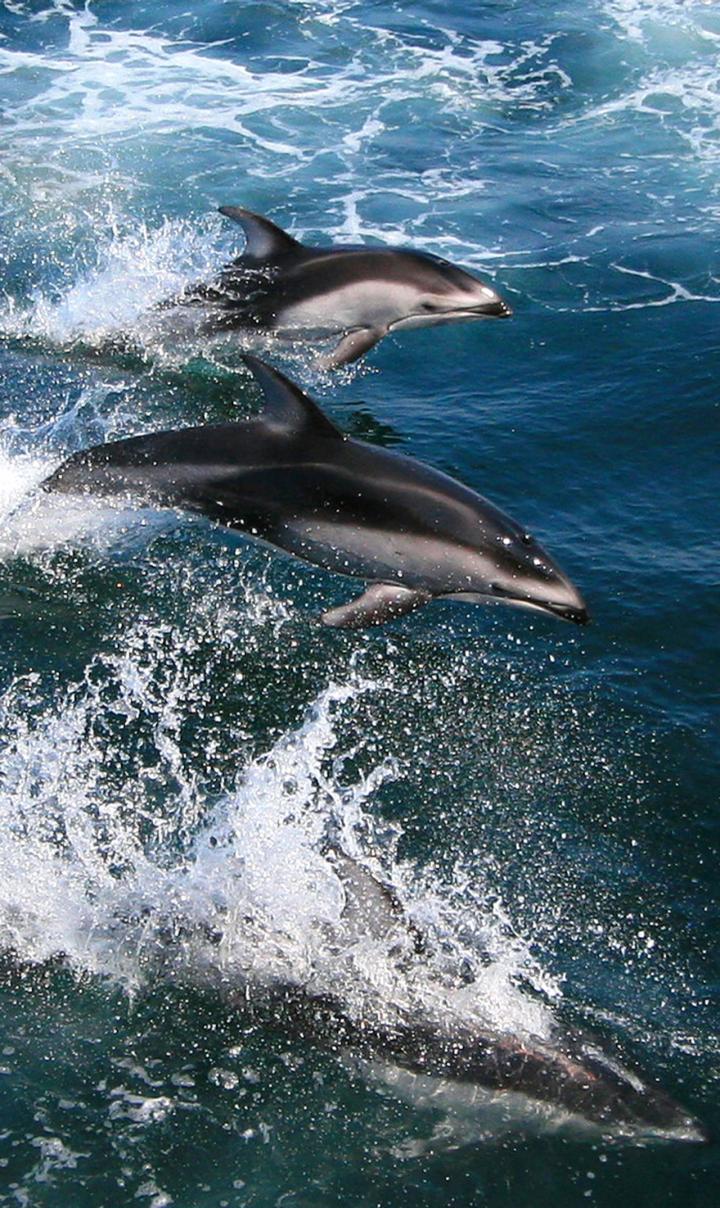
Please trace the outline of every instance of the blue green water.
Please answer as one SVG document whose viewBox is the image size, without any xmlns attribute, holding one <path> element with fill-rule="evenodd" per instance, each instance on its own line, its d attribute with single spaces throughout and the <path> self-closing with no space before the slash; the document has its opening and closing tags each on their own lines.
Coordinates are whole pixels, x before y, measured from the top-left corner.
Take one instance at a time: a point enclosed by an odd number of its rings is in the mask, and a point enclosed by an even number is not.
<svg viewBox="0 0 720 1208">
<path fill-rule="evenodd" d="M 554 1012 L 584 1020 L 718 1132 L 720 1042 L 717 763 L 718 646 L 717 391 L 720 343 L 720 14 L 716 5 L 663 0 L 395 2 L 379 1 L 6 3 L 0 9 L 0 819 L 0 1203 L 27 1205 L 489 1205 L 716 1205 L 720 1175 L 717 1145 L 634 1144 L 498 1124 L 409 1081 L 286 1031 L 262 997 L 276 981 L 339 994 L 356 1013 L 433 996 L 433 969 L 405 977 L 376 945 L 336 951 L 324 939 L 338 911 L 337 885 L 317 849 L 330 819 L 377 861 L 412 915 L 476 976 L 450 1003 L 505 1030 L 542 1032 Z M 418 456 L 479 489 L 531 529 L 585 593 L 595 622 L 584 631 L 530 613 L 438 603 L 387 629 L 352 635 L 320 630 L 313 618 L 354 586 L 188 518 L 35 496 L 32 488 L 70 451 L 111 436 L 249 414 L 258 400 L 247 378 L 212 352 L 154 345 L 143 312 L 240 251 L 243 238 L 214 212 L 221 203 L 255 208 L 307 240 L 413 245 L 478 270 L 512 301 L 515 319 L 388 337 L 361 365 L 327 377 L 295 350 L 283 363 L 348 431 Z"/>
</svg>

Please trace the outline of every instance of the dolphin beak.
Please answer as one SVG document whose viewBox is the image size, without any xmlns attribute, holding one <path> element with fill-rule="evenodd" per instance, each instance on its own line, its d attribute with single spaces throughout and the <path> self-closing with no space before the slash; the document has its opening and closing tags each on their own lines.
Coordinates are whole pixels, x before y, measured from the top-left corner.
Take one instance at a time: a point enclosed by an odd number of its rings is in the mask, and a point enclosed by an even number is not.
<svg viewBox="0 0 720 1208">
<path fill-rule="evenodd" d="M 504 318 L 512 317 L 513 313 L 512 309 L 503 299 L 498 297 L 496 300 L 481 304 L 472 312 L 477 314 L 481 317 Z"/>
<path fill-rule="evenodd" d="M 552 578 L 546 582 L 533 585 L 528 593 L 529 602 L 539 608 L 563 620 L 579 625 L 587 625 L 590 621 L 589 611 L 582 595 L 575 585 L 557 565 L 550 563 L 553 568 Z"/>
<path fill-rule="evenodd" d="M 516 593 L 505 588 L 501 584 L 491 584 L 492 597 L 512 605 L 549 613 L 563 620 L 579 625 L 586 625 L 590 623 L 590 616 L 585 600 L 572 583 L 563 576 L 562 580 L 555 588 L 552 595 L 541 595 L 523 594 L 520 590 Z"/>
<path fill-rule="evenodd" d="M 554 583 L 546 595 L 539 593 L 533 599 L 531 595 L 528 602 L 543 611 L 549 612 L 560 619 L 582 626 L 589 624 L 590 616 L 585 600 L 573 583 L 563 575 L 558 575 L 559 581 Z"/>
<path fill-rule="evenodd" d="M 583 602 L 581 606 L 574 606 L 570 605 L 549 603 L 536 605 L 536 606 L 557 616 L 561 619 L 571 622 L 578 625 L 586 625 L 590 623 L 590 616 L 587 608 Z"/>
<path fill-rule="evenodd" d="M 512 307 L 498 294 L 488 289 L 484 291 L 486 295 L 484 300 L 476 302 L 460 309 L 456 312 L 458 318 L 477 318 L 481 319 L 492 318 L 510 318 L 513 314 Z"/>
</svg>

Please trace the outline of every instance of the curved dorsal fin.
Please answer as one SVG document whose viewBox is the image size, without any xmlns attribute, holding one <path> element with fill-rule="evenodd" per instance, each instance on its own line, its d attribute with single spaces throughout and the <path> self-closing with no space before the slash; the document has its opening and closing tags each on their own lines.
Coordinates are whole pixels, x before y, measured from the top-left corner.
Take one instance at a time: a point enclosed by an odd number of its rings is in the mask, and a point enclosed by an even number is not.
<svg viewBox="0 0 720 1208">
<path fill-rule="evenodd" d="M 324 436 L 345 439 L 345 435 L 324 413 L 315 402 L 303 393 L 298 386 L 264 361 L 252 355 L 245 355 L 243 359 L 263 391 L 265 404 L 262 414 L 271 426 L 284 432 L 289 436 L 311 433 Z"/>
<path fill-rule="evenodd" d="M 271 260 L 287 254 L 304 250 L 299 242 L 269 220 L 248 210 L 234 206 L 220 206 L 219 212 L 242 226 L 247 242 L 245 255 L 249 258 L 257 260 Z"/>
</svg>

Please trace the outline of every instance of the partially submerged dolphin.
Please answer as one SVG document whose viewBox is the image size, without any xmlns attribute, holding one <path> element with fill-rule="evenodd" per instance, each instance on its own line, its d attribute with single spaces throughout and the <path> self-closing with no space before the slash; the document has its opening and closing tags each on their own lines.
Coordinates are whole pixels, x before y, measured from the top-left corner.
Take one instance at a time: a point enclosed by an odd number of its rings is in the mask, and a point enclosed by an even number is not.
<svg viewBox="0 0 720 1208">
<path fill-rule="evenodd" d="M 233 965 L 223 961 L 220 985 L 232 1004 L 264 1020 L 270 1017 L 285 1036 L 290 1032 L 339 1053 L 373 1063 L 375 1072 L 413 1099 L 428 1098 L 435 1109 L 442 1106 L 470 1113 L 493 1126 L 536 1129 L 640 1140 L 708 1141 L 705 1126 L 658 1086 L 606 1052 L 594 1037 L 555 1020 L 544 1037 L 481 1025 L 457 1011 L 470 986 L 467 969 L 453 971 L 445 956 L 437 973 L 433 966 L 433 940 L 408 917 L 396 893 L 361 861 L 333 844 L 322 853 L 338 880 L 344 900 L 338 921 L 317 920 L 335 979 L 299 984 L 286 977 L 246 981 L 247 970 L 231 990 Z M 207 943 L 216 948 L 225 942 L 222 914 L 206 929 L 174 919 L 154 919 L 165 956 L 178 941 L 190 952 L 199 941 L 201 957 Z M 368 985 L 355 983 L 353 953 L 358 945 L 362 952 L 361 969 L 372 959 L 389 960 L 386 980 Z M 416 988 L 398 1002 L 393 999 L 394 969 L 402 985 Z M 253 912 L 250 902 L 241 909 L 246 928 L 253 928 Z M 419 971 L 429 1000 L 426 1005 L 412 972 Z M 150 917 L 141 910 L 139 921 L 147 938 Z M 170 962 L 169 975 L 177 977 L 176 966 Z"/>
<path fill-rule="evenodd" d="M 192 509 L 328 570 L 369 581 L 369 587 L 354 601 L 325 612 L 322 622 L 333 627 L 358 628 L 382 623 L 415 610 L 437 597 L 508 603 L 537 609 L 579 624 L 587 623 L 588 613 L 581 594 L 537 542 L 522 527 L 480 495 L 446 475 L 404 455 L 349 438 L 296 385 L 258 358 L 244 358 L 264 392 L 266 406 L 260 415 L 245 422 L 172 430 L 104 444 L 70 456 L 43 485 L 46 490 L 132 497 L 151 504 Z"/>
<path fill-rule="evenodd" d="M 222 270 L 215 282 L 191 286 L 184 294 L 162 306 L 200 306 L 206 311 L 202 330 L 209 334 L 240 330 L 274 333 L 286 338 L 331 337 L 340 339 L 331 353 L 320 361 L 329 368 L 357 360 L 390 331 L 464 320 L 508 317 L 512 310 L 491 286 L 439 257 L 415 251 L 363 246 L 306 247 L 265 218 L 240 207 L 222 206 L 220 212 L 241 225 L 248 241 L 244 254 Z"/>
<path fill-rule="evenodd" d="M 317 1030 L 369 1057 L 379 1056 L 415 1074 L 435 1079 L 433 1100 L 437 1105 L 441 1090 L 450 1091 L 452 1087 L 480 1088 L 491 1093 L 484 1098 L 470 1097 L 472 1107 L 495 1108 L 494 1117 L 555 1127 L 582 1123 L 610 1135 L 704 1142 L 710 1140 L 706 1127 L 663 1090 L 604 1051 L 594 1036 L 556 1022 L 549 1038 L 503 1032 L 454 1017 L 443 1021 L 400 1013 L 391 1025 L 365 1018 L 358 1024 L 337 999 L 327 998 L 314 1005 Z M 396 944 L 404 937 L 406 950 L 413 948 L 427 960 L 429 943 L 419 927 L 408 920 L 399 898 L 362 863 L 335 846 L 327 854 L 346 894 L 343 918 L 350 940 L 364 934 Z M 290 1013 L 298 999 L 290 995 Z M 458 980 L 467 981 L 464 971 Z"/>
</svg>

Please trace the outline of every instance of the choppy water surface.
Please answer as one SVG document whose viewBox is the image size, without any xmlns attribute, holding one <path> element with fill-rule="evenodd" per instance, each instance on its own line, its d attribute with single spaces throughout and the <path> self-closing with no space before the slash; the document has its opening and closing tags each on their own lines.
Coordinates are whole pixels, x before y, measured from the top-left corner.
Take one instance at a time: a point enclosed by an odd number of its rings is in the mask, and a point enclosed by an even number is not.
<svg viewBox="0 0 720 1208">
<path fill-rule="evenodd" d="M 390 4 L 384 0 L 266 3 L 5 3 L 0 10 L 0 379 L 0 947 L 0 1203 L 28 1205 L 393 1205 L 402 1197 L 424 1205 L 716 1204 L 720 1169 L 715 1146 L 631 1145 L 511 1126 L 393 1070 L 359 1063 L 282 1027 L 267 1000 L 278 983 L 341 996 L 350 1014 L 388 1018 L 405 1009 L 543 1036 L 557 1015 L 591 1024 L 717 1131 L 720 1048 L 717 772 L 712 741 L 717 709 L 717 416 L 720 177 L 720 18 L 716 5 L 663 0 Z M 251 413 L 257 394 L 223 351 L 166 344 L 145 317 L 148 307 L 237 254 L 243 239 L 214 212 L 224 202 L 260 210 L 305 239 L 416 245 L 481 271 L 513 301 L 514 321 L 406 333 L 384 341 L 364 364 L 329 378 L 296 351 L 284 363 L 350 432 L 401 448 L 461 477 L 532 528 L 586 593 L 596 623 L 584 632 L 529 614 L 438 603 L 384 631 L 350 635 L 319 630 L 312 618 L 354 587 L 185 517 L 34 495 L 33 488 L 68 452 L 106 437 Z M 425 960 L 401 963 L 372 935 L 329 942 L 342 913 L 342 890 L 322 847 L 329 833 L 380 870 L 433 942 Z M 451 985 L 443 973 L 451 962 L 472 974 Z"/>
</svg>

